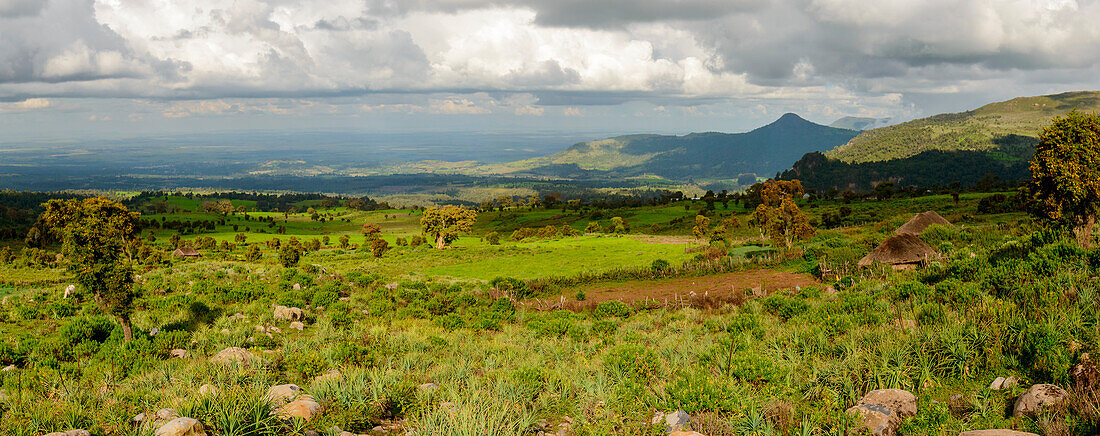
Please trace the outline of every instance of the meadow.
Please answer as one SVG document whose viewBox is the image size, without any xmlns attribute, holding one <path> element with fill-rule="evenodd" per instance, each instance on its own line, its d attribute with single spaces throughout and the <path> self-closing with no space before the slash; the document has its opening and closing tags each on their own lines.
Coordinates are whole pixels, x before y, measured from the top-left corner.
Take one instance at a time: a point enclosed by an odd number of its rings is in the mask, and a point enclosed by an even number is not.
<svg viewBox="0 0 1100 436">
<path fill-rule="evenodd" d="M 702 201 L 619 208 L 518 207 L 481 213 L 471 232 L 444 250 L 409 242 L 420 235 L 421 209 L 357 210 L 303 202 L 295 213 L 247 212 L 203 213 L 201 201 L 166 198 L 177 210 L 142 215 L 159 222 L 211 221 L 214 227 L 180 233 L 184 244 L 206 237 L 235 246 L 201 249 L 202 259 L 172 258 L 172 228 L 151 228 L 150 256 L 139 261 L 133 342 L 123 342 L 121 328 L 80 289 L 65 297 L 71 278 L 65 270 L 16 259 L 0 267 L 0 367 L 12 365 L 0 373 L 0 435 L 32 435 L 82 428 L 95 435 L 154 435 L 159 425 L 154 416 L 163 409 L 198 420 L 210 435 L 346 434 L 489 435 L 663 435 L 670 431 L 654 414 L 685 411 L 692 419 L 683 429 L 710 435 L 849 435 L 863 427 L 846 411 L 872 389 L 903 389 L 917 395 L 917 413 L 897 422 L 897 435 L 953 435 L 976 429 L 1013 429 L 1051 435 L 1090 435 L 1100 431 L 1097 380 L 1079 377 L 1098 345 L 1100 251 L 1079 248 L 1068 233 L 1041 224 L 1022 212 L 981 213 L 978 206 L 987 193 L 873 200 L 813 200 L 800 204 L 818 225 L 817 233 L 790 251 L 769 247 L 747 223 L 716 241 L 691 237 L 696 214 L 709 214 L 712 227 L 730 215 L 749 222 L 744 203 L 717 203 L 710 212 Z M 931 227 L 920 237 L 943 256 L 912 272 L 856 267 L 856 262 L 917 212 L 936 210 L 955 225 Z M 587 292 L 624 286 L 641 297 L 671 283 L 701 283 L 718 280 L 726 291 L 667 300 L 589 300 Z M 1015 400 L 1034 383 L 1053 383 L 1069 391 L 1061 405 L 1021 416 L 1012 414 Z M 269 390 L 292 382 L 321 407 L 308 418 L 282 418 Z M 325 239 L 292 266 L 282 266 L 268 241 Z M 378 223 L 391 249 L 375 258 L 359 231 L 365 223 Z M 513 231 L 571 226 L 579 235 L 558 233 L 513 240 Z M 239 363 L 222 364 L 216 356 L 229 347 L 241 347 L 251 356 Z M 628 232 L 607 233 L 611 218 L 621 217 L 631 226 Z M 1011 376 L 1020 379 L 1015 386 L 993 391 L 990 381 Z M 806 286 L 776 287 L 780 275 L 804 278 Z M 245 249 L 260 246 L 261 258 L 245 261 Z M 301 316 L 286 317 L 276 306 L 301 308 Z M 602 231 L 584 233 L 590 222 L 600 222 Z M 834 226 L 821 224 L 829 216 L 842 216 Z M 729 283 L 724 277 L 753 277 Z"/>
</svg>

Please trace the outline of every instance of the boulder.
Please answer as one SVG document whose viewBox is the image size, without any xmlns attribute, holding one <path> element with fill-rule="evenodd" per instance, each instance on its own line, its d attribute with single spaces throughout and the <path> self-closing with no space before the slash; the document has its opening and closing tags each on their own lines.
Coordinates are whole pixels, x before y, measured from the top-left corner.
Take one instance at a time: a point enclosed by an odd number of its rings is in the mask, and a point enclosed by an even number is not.
<svg viewBox="0 0 1100 436">
<path fill-rule="evenodd" d="M 437 384 L 428 382 L 430 383 L 423 383 L 417 387 L 418 391 L 424 393 L 429 394 L 439 389 L 439 387 Z"/>
<path fill-rule="evenodd" d="M 81 429 L 74 429 L 70 430 L 49 433 L 44 436 L 91 436 L 91 433 L 89 431 Z"/>
<path fill-rule="evenodd" d="M 917 400 L 916 396 L 907 391 L 899 389 L 880 389 L 869 392 L 855 404 L 856 406 L 865 405 L 880 405 L 892 411 L 897 414 L 899 419 L 902 419 L 916 415 L 917 411 Z"/>
<path fill-rule="evenodd" d="M 986 430 L 978 430 L 966 431 L 959 434 L 959 436 L 1040 436 L 1036 434 L 1006 429 L 990 429 Z"/>
<path fill-rule="evenodd" d="M 67 299 L 68 298 L 72 296 L 75 292 L 76 290 L 76 286 L 71 284 L 65 288 L 63 298 Z"/>
<path fill-rule="evenodd" d="M 179 417 L 170 421 L 156 430 L 155 436 L 206 436 L 207 434 L 199 421 L 193 418 L 185 417 Z"/>
<path fill-rule="evenodd" d="M 654 425 L 663 425 L 665 428 L 665 432 L 670 434 L 679 431 L 683 431 L 691 422 L 691 417 L 686 411 L 680 410 L 668 413 L 657 412 L 650 422 Z"/>
<path fill-rule="evenodd" d="M 171 349 L 169 355 L 170 353 L 170 358 L 176 358 L 185 359 L 189 357 L 189 352 L 184 349 Z"/>
<path fill-rule="evenodd" d="M 302 309 L 295 307 L 289 307 L 278 305 L 276 305 L 274 309 L 273 315 L 276 320 L 289 321 L 300 321 L 303 317 L 303 313 Z"/>
<path fill-rule="evenodd" d="M 212 362 L 226 364 L 235 364 L 246 367 L 263 365 L 265 361 L 242 348 L 236 347 L 227 347 L 209 359 Z"/>
<path fill-rule="evenodd" d="M 136 414 L 132 419 L 133 422 L 139 424 L 143 423 L 146 419 L 146 415 L 143 411 L 143 413 Z"/>
<path fill-rule="evenodd" d="M 890 436 L 894 435 L 901 421 L 897 414 L 884 406 L 875 404 L 868 404 L 854 406 L 848 409 L 846 413 L 857 415 L 859 423 L 873 436 Z"/>
<path fill-rule="evenodd" d="M 1032 386 L 1018 398 L 1014 406 L 1013 416 L 1018 417 L 1032 415 L 1046 407 L 1057 405 L 1067 397 L 1068 393 L 1063 389 L 1057 386 L 1050 384 L 1037 384 Z"/>
<path fill-rule="evenodd" d="M 289 328 L 301 331 L 304 330 L 304 326 L 305 327 L 303 323 L 299 321 L 295 321 L 290 323 Z"/>
<path fill-rule="evenodd" d="M 266 400 L 276 406 L 279 406 L 287 403 L 302 395 L 302 392 L 300 387 L 294 384 L 284 384 L 280 385 L 272 386 L 268 391 L 265 397 Z"/>
<path fill-rule="evenodd" d="M 208 397 L 217 396 L 219 393 L 219 389 L 211 384 L 203 384 L 198 390 L 199 395 L 203 397 Z"/>
<path fill-rule="evenodd" d="M 283 419 L 299 418 L 306 421 L 309 421 L 321 412 L 321 408 L 320 404 L 314 401 L 312 397 L 305 395 L 294 401 L 287 403 L 280 408 L 278 412 L 279 417 Z"/>
</svg>

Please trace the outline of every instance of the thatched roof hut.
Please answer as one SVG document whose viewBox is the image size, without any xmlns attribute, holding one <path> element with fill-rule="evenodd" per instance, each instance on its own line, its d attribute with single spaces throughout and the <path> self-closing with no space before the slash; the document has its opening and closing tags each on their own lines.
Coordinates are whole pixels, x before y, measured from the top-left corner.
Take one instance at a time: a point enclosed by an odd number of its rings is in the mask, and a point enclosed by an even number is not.
<svg viewBox="0 0 1100 436">
<path fill-rule="evenodd" d="M 934 211 L 927 211 L 916 215 L 910 220 L 898 228 L 895 233 L 900 235 L 908 233 L 909 234 L 919 235 L 930 226 L 935 224 L 942 225 L 951 225 L 950 222 Z"/>
<path fill-rule="evenodd" d="M 882 263 L 890 265 L 895 269 L 914 269 L 922 262 L 932 257 L 938 256 L 937 252 L 915 235 L 911 233 L 904 233 L 888 238 L 858 262 L 858 266 L 865 267 L 877 263 Z"/>
<path fill-rule="evenodd" d="M 192 247 L 180 247 L 172 253 L 175 256 L 186 258 L 201 258 L 202 256 L 199 252 Z"/>
</svg>

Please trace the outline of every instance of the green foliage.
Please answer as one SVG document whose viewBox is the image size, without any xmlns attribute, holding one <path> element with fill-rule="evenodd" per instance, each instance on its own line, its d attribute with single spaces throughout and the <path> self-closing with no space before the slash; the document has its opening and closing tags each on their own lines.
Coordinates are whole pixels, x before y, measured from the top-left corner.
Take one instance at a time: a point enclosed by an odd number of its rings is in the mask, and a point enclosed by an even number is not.
<svg viewBox="0 0 1100 436">
<path fill-rule="evenodd" d="M 289 244 L 283 246 L 279 249 L 278 256 L 279 263 L 285 268 L 289 268 L 297 265 L 300 259 L 300 255 L 299 250 Z"/>
<path fill-rule="evenodd" d="M 597 318 L 601 319 L 613 317 L 618 317 L 622 318 L 630 316 L 634 311 L 631 307 L 620 301 L 614 300 L 598 303 L 592 314 Z"/>
</svg>

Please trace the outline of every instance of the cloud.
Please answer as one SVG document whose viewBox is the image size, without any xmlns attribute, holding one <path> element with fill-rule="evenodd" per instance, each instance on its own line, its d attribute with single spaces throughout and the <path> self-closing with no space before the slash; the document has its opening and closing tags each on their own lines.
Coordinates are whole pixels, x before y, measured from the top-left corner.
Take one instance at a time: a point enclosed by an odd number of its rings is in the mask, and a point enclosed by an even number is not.
<svg viewBox="0 0 1100 436">
<path fill-rule="evenodd" d="M 0 17 L 19 17 L 32 16 L 38 14 L 42 9 L 47 0 L 0 0 Z"/>
<path fill-rule="evenodd" d="M 4 102 L 0 103 L 0 112 L 23 112 L 44 109 L 51 107 L 53 103 L 51 100 L 43 98 L 30 98 L 22 101 L 10 102 Z"/>
</svg>

